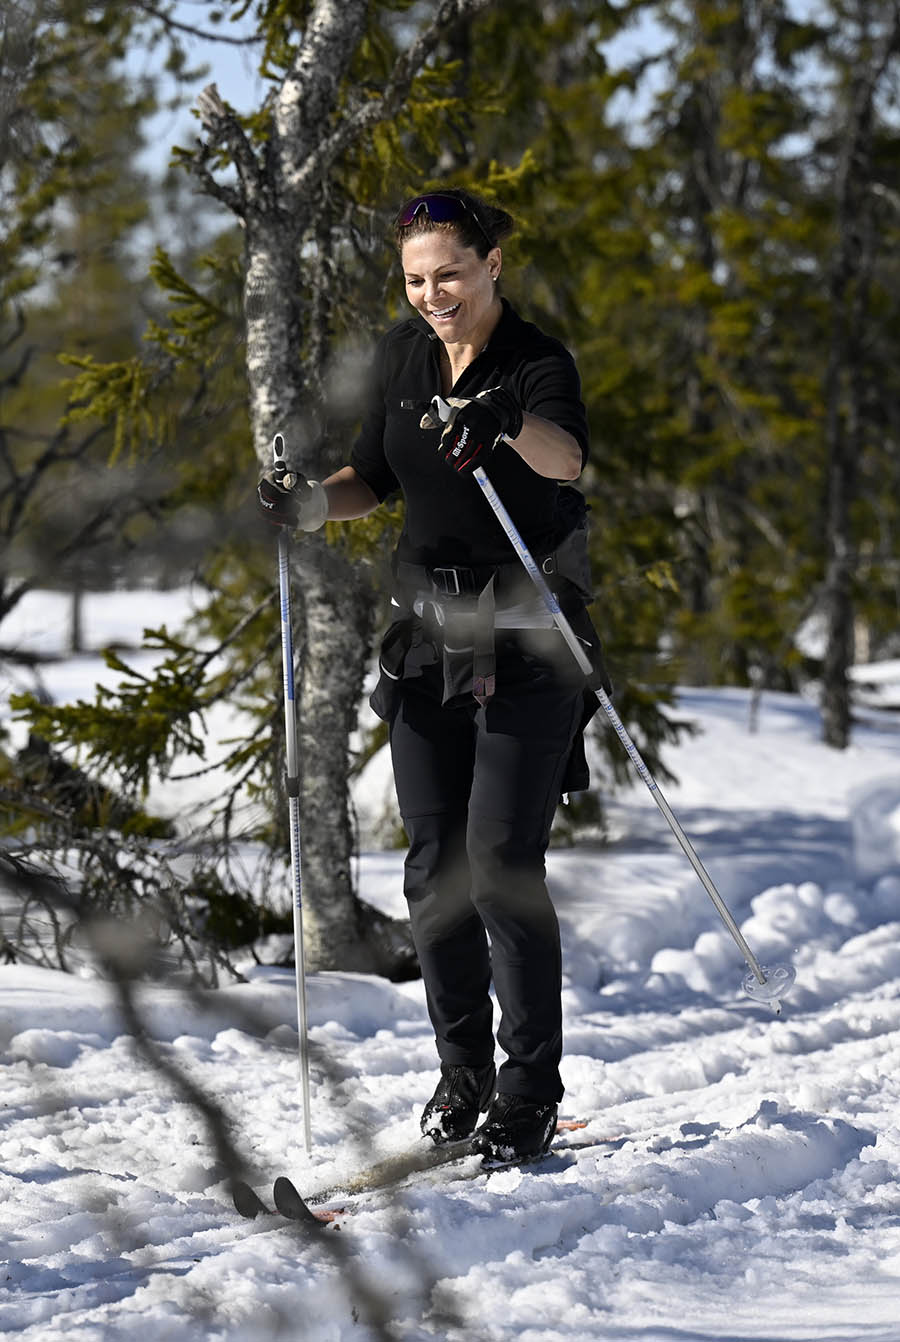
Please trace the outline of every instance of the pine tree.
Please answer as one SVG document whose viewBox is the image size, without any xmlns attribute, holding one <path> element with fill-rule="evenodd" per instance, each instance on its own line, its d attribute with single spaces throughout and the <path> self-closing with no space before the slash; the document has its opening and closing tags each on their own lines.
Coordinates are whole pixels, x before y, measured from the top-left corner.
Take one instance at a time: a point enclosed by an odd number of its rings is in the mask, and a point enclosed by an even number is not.
<svg viewBox="0 0 900 1342">
<path fill-rule="evenodd" d="M 13 6 L 4 18 L 4 88 L 15 91 L 15 106 L 6 123 L 3 185 L 8 194 L 4 214 L 0 299 L 0 432 L 3 449 L 0 471 L 0 527 L 5 549 L 0 575 L 0 620 L 37 581 L 63 586 L 85 580 L 91 567 L 104 572 L 122 558 L 122 537 L 147 504 L 147 489 L 104 475 L 112 444 L 102 427 L 82 428 L 61 376 L 60 357 L 67 350 L 89 361 L 138 344 L 141 279 L 132 274 L 127 242 L 147 217 L 146 185 L 134 169 L 135 123 L 154 109 L 153 89 L 126 79 L 118 68 L 133 22 L 116 6 L 52 3 L 39 8 Z"/>
<path fill-rule="evenodd" d="M 804 659 L 797 639 L 810 616 L 828 608 L 832 632 L 824 679 L 836 679 L 841 728 L 829 730 L 829 693 L 823 704 L 827 737 L 839 745 L 848 720 L 846 668 L 851 655 L 851 593 L 859 590 L 859 554 L 884 554 L 885 507 L 875 480 L 896 469 L 895 437 L 884 432 L 895 335 L 890 294 L 881 279 L 892 263 L 896 225 L 885 196 L 894 137 L 877 112 L 862 154 L 854 150 L 853 92 L 869 77 L 870 111 L 877 108 L 895 59 L 894 15 L 866 6 L 834 6 L 801 23 L 787 5 L 705 0 L 674 10 L 654 5 L 659 24 L 674 39 L 662 58 L 672 71 L 626 156 L 644 253 L 638 252 L 652 331 L 632 303 L 621 310 L 623 346 L 648 355 L 645 389 L 655 399 L 665 508 L 671 508 L 671 570 L 689 608 L 672 622 L 672 646 L 686 678 L 793 686 L 818 669 Z M 854 165 L 849 197 L 842 163 Z M 875 511 L 883 518 L 880 538 L 871 524 Z M 872 576 L 891 571 L 881 560 Z M 844 76 L 822 80 L 829 67 Z"/>
<path fill-rule="evenodd" d="M 855 657 L 855 615 L 861 551 L 867 537 L 855 514 L 861 511 L 863 474 L 867 460 L 897 457 L 896 438 L 888 455 L 879 440 L 883 431 L 882 398 L 894 378 L 883 361 L 888 349 L 884 316 L 894 302 L 880 283 L 887 262 L 897 257 L 898 229 L 894 211 L 885 210 L 877 191 L 890 185 L 900 146 L 900 136 L 879 109 L 900 68 L 900 8 L 875 6 L 865 0 L 831 4 L 831 23 L 822 56 L 834 72 L 833 109 L 827 119 L 827 159 L 834 161 L 833 238 L 827 268 L 829 311 L 828 359 L 825 372 L 826 520 L 826 560 L 822 599 L 826 628 L 822 705 L 825 742 L 837 748 L 846 748 L 850 738 L 851 700 L 848 671 Z M 880 362 L 883 382 L 873 376 L 873 354 Z"/>
</svg>

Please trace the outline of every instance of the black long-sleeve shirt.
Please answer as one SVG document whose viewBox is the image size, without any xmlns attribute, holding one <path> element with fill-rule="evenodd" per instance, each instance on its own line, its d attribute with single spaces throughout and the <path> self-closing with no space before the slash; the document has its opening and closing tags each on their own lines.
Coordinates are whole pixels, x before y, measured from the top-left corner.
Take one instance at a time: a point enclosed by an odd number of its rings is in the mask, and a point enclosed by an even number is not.
<svg viewBox="0 0 900 1342">
<path fill-rule="evenodd" d="M 510 562 L 510 543 L 473 478 L 449 470 L 438 451 L 440 431 L 419 429 L 419 421 L 434 395 L 442 395 L 439 337 L 422 317 L 411 318 L 393 327 L 381 338 L 376 349 L 369 406 L 349 462 L 381 501 L 400 489 L 406 504 L 404 527 L 396 550 L 399 560 L 419 565 L 481 566 Z M 485 348 L 464 370 L 449 394 L 468 398 L 499 384 L 509 387 L 525 411 L 544 418 L 570 433 L 581 447 L 583 464 L 588 453 L 588 432 L 578 373 L 570 352 L 561 343 L 522 319 L 504 299 L 502 315 Z M 491 480 L 530 549 L 538 553 L 551 549 L 558 529 L 558 483 L 536 474 L 511 446 L 501 440 L 485 465 Z"/>
</svg>

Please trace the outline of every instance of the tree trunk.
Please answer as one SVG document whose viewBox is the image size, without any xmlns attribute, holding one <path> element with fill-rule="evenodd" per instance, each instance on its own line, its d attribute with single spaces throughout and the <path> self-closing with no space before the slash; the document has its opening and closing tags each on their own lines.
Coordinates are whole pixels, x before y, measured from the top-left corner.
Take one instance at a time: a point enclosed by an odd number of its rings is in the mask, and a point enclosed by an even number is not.
<svg viewBox="0 0 900 1342">
<path fill-rule="evenodd" d="M 300 802 L 305 956 L 310 971 L 339 968 L 407 979 L 418 972 L 407 925 L 385 917 L 357 898 L 353 882 L 354 837 L 349 808 L 349 734 L 353 730 L 369 656 L 373 624 L 373 592 L 361 569 L 318 534 L 300 537 L 293 548 L 293 585 L 300 635 L 296 640 L 301 789 Z M 274 433 L 283 436 L 287 458 L 311 479 L 328 474 L 318 412 L 317 370 L 306 367 L 297 356 L 302 326 L 295 261 L 304 219 L 293 214 L 290 222 L 266 218 L 247 225 L 245 299 L 248 374 L 256 451 L 262 467 L 271 465 Z"/>
<path fill-rule="evenodd" d="M 382 973 L 391 978 L 411 977 L 419 973 L 406 923 L 400 926 L 361 901 L 354 894 L 351 861 L 355 846 L 349 802 L 349 735 L 357 726 L 358 705 L 369 660 L 375 606 L 371 586 L 339 550 L 316 537 L 297 547 L 296 560 L 303 593 L 304 628 L 302 645 L 298 647 L 303 881 L 307 892 L 304 921 L 305 949 L 310 966 Z"/>
<path fill-rule="evenodd" d="M 898 37 L 898 24 L 873 53 L 870 43 L 860 43 L 860 53 L 869 48 L 865 65 L 861 54 L 851 82 L 851 96 L 838 181 L 837 242 L 830 283 L 832 334 L 825 393 L 827 470 L 826 535 L 826 566 L 823 593 L 826 639 L 822 676 L 823 741 L 841 750 L 850 743 L 851 699 L 848 672 L 854 660 L 854 583 L 857 561 L 851 514 L 857 491 L 860 456 L 864 448 L 865 328 L 868 314 L 870 278 L 876 249 L 871 192 L 875 93 Z"/>
<path fill-rule="evenodd" d="M 84 630 L 83 626 L 84 584 L 79 572 L 75 574 L 70 593 L 70 613 L 68 647 L 71 654 L 81 654 L 84 650 Z"/>
</svg>

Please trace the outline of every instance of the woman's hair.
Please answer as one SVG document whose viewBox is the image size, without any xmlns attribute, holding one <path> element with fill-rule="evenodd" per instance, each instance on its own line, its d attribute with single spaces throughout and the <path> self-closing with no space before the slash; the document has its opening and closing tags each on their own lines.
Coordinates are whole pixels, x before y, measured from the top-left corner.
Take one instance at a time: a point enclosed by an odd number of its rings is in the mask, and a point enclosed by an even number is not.
<svg viewBox="0 0 900 1342">
<path fill-rule="evenodd" d="M 450 187 L 436 189 L 411 199 L 396 213 L 393 236 L 399 253 L 405 242 L 413 237 L 432 232 L 448 232 L 453 234 L 463 246 L 473 247 L 482 258 L 515 230 L 515 221 L 507 211 L 462 188 Z M 437 217 L 433 219 L 428 203 L 433 196 L 435 201 L 432 207 Z M 453 210 L 452 200 L 459 201 L 458 213 Z M 409 221 L 403 225 L 400 220 L 411 214 Z M 451 218 L 444 217 L 449 211 L 456 215 Z"/>
</svg>

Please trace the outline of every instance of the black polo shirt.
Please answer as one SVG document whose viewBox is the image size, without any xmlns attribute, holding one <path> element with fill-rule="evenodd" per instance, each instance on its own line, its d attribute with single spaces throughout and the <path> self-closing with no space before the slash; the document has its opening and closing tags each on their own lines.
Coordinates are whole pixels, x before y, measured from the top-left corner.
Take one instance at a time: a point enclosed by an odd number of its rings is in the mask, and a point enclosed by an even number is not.
<svg viewBox="0 0 900 1342">
<path fill-rule="evenodd" d="M 510 562 L 511 545 L 474 478 L 450 470 L 438 453 L 439 430 L 421 430 L 418 424 L 433 395 L 442 394 L 438 336 L 423 318 L 417 316 L 393 327 L 379 341 L 375 355 L 369 407 L 349 462 L 381 501 L 400 489 L 405 499 L 405 521 L 397 549 L 399 560 L 423 565 L 476 566 Z M 462 373 L 450 394 L 468 398 L 499 384 L 509 387 L 525 411 L 543 417 L 569 432 L 581 446 L 583 465 L 588 455 L 588 433 L 579 376 L 572 356 L 563 345 L 525 320 L 503 299 L 503 313 L 485 348 Z M 552 549 L 558 528 L 557 508 L 558 484 L 535 473 L 510 445 L 500 442 L 486 464 L 487 473 L 529 548 L 540 554 Z"/>
</svg>

